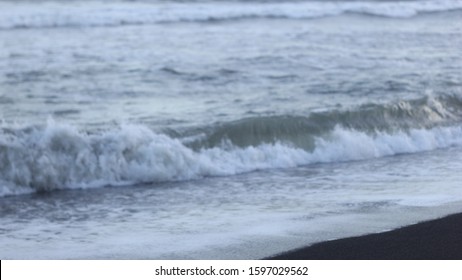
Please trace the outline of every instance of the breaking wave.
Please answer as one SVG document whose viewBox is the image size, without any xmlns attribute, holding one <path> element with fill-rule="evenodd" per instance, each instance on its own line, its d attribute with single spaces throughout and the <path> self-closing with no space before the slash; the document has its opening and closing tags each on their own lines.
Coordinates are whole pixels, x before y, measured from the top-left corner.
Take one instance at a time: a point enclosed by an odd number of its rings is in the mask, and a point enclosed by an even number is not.
<svg viewBox="0 0 462 280">
<path fill-rule="evenodd" d="M 391 104 L 363 106 L 354 111 L 316 113 L 307 117 L 285 116 L 243 120 L 202 129 L 195 140 L 189 142 L 190 136 L 182 138 L 157 133 L 144 125 L 125 125 L 98 133 L 89 133 L 72 126 L 51 121 L 41 127 L 0 127 L 0 196 L 55 189 L 96 187 L 110 185 L 123 185 L 196 179 L 211 176 L 224 176 L 272 168 L 286 168 L 317 163 L 329 163 L 368 159 L 407 153 L 412 153 L 462 145 L 461 108 L 461 101 L 455 97 L 436 100 L 429 98 Z M 306 146 L 303 141 L 310 142 Z"/>
<path fill-rule="evenodd" d="M 288 143 L 293 146 L 310 151 L 316 148 L 316 139 L 326 137 L 338 126 L 350 130 L 359 131 L 373 135 L 380 131 L 392 134 L 398 131 L 408 131 L 412 129 L 430 129 L 436 126 L 448 126 L 460 123 L 462 119 L 462 100 L 455 96 L 447 96 L 437 98 L 427 97 L 411 100 L 404 100 L 387 104 L 366 104 L 350 110 L 334 110 L 312 113 L 308 116 L 291 115 L 279 116 L 267 116 L 247 118 L 181 133 L 171 133 L 170 136 L 177 137 L 185 137 L 188 146 L 196 150 L 215 147 L 221 144 L 225 140 L 238 147 L 257 146 L 263 143 L 269 143 L 273 144 L 277 142 Z M 202 137 L 188 137 L 201 134 Z"/>
<path fill-rule="evenodd" d="M 389 2 L 363 1 L 284 2 L 280 3 L 246 2 L 203 2 L 187 3 L 157 2 L 153 3 L 133 2 L 66 2 L 43 2 L 39 3 L 29 2 L 19 4 L 10 2 L 0 3 L 0 29 L 33 28 L 78 27 L 114 26 L 127 25 L 147 25 L 161 23 L 190 22 L 199 22 L 263 18 L 298 19 L 309 19 L 335 16 L 347 13 L 352 13 L 397 18 L 408 18 L 424 13 L 431 13 L 462 10 L 462 0 L 425 0 L 423 1 L 393 1 Z"/>
</svg>

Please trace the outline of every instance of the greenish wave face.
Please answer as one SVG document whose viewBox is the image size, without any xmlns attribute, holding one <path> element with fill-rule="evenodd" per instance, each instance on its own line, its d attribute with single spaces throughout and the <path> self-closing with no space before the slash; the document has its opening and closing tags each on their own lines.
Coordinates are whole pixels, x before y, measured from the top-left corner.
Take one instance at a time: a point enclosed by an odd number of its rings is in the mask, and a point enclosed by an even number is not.
<svg viewBox="0 0 462 280">
<path fill-rule="evenodd" d="M 201 128 L 197 128 L 183 133 L 188 137 L 184 144 L 196 150 L 207 148 L 220 147 L 227 143 L 239 147 L 257 146 L 263 144 L 285 143 L 309 151 L 315 150 L 315 138 L 327 137 L 337 126 L 373 135 L 379 132 L 393 133 L 415 129 L 430 129 L 434 127 L 455 125 L 462 120 L 462 100 L 456 96 L 435 97 L 428 97 L 385 104 L 370 103 L 348 110 L 334 110 L 309 114 L 305 116 L 292 115 L 252 117 Z M 181 133 L 171 133 L 172 136 L 181 137 Z M 195 139 L 194 134 L 198 135 Z"/>
</svg>

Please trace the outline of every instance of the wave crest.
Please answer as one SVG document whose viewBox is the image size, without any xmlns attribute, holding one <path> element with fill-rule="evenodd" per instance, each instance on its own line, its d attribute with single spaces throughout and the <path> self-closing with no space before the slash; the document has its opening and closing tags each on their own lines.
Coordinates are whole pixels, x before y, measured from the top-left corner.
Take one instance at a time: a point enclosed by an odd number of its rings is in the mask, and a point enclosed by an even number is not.
<svg viewBox="0 0 462 280">
<path fill-rule="evenodd" d="M 378 132 L 385 132 L 391 134 L 401 131 L 408 131 L 412 129 L 428 129 L 438 126 L 445 126 L 457 124 L 462 120 L 462 100 L 454 96 L 446 96 L 437 98 L 430 97 L 385 104 L 366 104 L 350 110 L 333 110 L 324 112 L 312 113 L 307 116 L 267 116 L 247 118 L 210 127 L 200 130 L 202 137 L 192 137 L 192 140 L 185 141 L 186 145 L 196 150 L 220 146 L 224 141 L 228 141 L 233 145 L 240 147 L 257 146 L 264 143 L 271 144 L 282 142 L 312 152 L 316 147 L 316 138 L 322 138 L 328 136 L 337 125 L 344 128 L 367 133 L 372 135 Z M 197 130 L 183 133 L 186 139 L 192 134 L 199 134 Z M 174 136 L 178 137 L 182 133 L 178 133 Z"/>
<path fill-rule="evenodd" d="M 238 147 L 227 141 L 213 148 L 203 148 L 196 151 L 186 146 L 178 140 L 154 132 L 146 127 L 137 125 L 124 125 L 119 128 L 93 135 L 82 132 L 71 126 L 50 122 L 43 128 L 3 129 L 0 134 L 0 196 L 37 191 L 47 191 L 57 189 L 98 187 L 108 185 L 123 185 L 196 179 L 209 176 L 224 176 L 271 168 L 286 168 L 317 163 L 339 162 L 374 158 L 462 145 L 462 127 L 456 126 L 413 129 L 389 133 L 384 131 L 372 134 L 336 125 L 331 131 L 323 136 L 314 137 L 314 147 L 311 152 L 283 142 L 263 143 L 254 146 Z"/>
<path fill-rule="evenodd" d="M 32 2 L 19 4 L 7 2 L 0 3 L 0 29 L 72 27 L 118 26 L 123 25 L 147 25 L 161 23 L 188 22 L 197 22 L 262 18 L 307 19 L 335 16 L 347 13 L 352 13 L 397 18 L 408 18 L 424 13 L 444 12 L 462 9 L 462 0 L 427 0 L 425 1 L 403 1 L 381 2 L 355 1 L 295 2 L 269 3 L 204 2 L 194 3 L 163 3 L 121 2 L 108 4 L 103 2 L 83 3 L 76 3 L 72 4 L 59 2 L 33 3 Z"/>
</svg>

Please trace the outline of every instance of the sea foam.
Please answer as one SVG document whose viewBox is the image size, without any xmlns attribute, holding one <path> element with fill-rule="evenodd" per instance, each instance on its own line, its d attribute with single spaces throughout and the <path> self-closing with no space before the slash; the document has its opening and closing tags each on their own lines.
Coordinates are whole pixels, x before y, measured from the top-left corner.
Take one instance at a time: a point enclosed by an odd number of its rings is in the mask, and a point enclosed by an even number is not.
<svg viewBox="0 0 462 280">
<path fill-rule="evenodd" d="M 367 133 L 337 126 L 329 133 L 322 137 L 316 137 L 314 150 L 310 151 L 295 147 L 289 143 L 263 143 L 257 146 L 237 147 L 225 141 L 217 147 L 194 150 L 188 147 L 179 140 L 157 133 L 142 125 L 123 125 L 117 128 L 95 134 L 83 132 L 72 126 L 49 121 L 43 128 L 4 129 L 0 134 L 0 196 L 37 191 L 47 191 L 55 189 L 99 187 L 109 185 L 125 185 L 158 182 L 189 180 L 212 176 L 227 176 L 251 171 L 278 168 L 286 168 L 317 163 L 330 163 L 369 159 L 399 154 L 412 153 L 462 145 L 462 128 L 458 126 L 421 129 L 389 133 L 385 132 Z"/>
</svg>

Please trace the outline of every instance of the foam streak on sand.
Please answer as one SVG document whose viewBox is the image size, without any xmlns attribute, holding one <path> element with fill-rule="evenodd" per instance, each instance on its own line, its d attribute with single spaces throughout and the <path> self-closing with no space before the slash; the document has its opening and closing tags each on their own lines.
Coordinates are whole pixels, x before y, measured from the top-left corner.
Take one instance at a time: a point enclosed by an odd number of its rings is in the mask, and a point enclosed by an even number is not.
<svg viewBox="0 0 462 280">
<path fill-rule="evenodd" d="M 26 5 L 17 6 L 7 2 L 0 3 L 0 29 L 30 28 L 79 27 L 133 25 L 146 25 L 159 23 L 190 22 L 198 22 L 222 20 L 235 20 L 252 18 L 312 19 L 339 15 L 347 13 L 353 13 L 394 18 L 408 18 L 424 13 L 442 12 L 462 9 L 462 0 L 443 0 L 429 1 L 393 1 L 389 2 L 351 1 L 340 2 L 334 1 L 300 3 L 300 2 L 265 3 L 252 2 L 248 3 L 224 2 L 168 3 L 121 2 L 108 4 L 103 2 L 92 2 L 81 4 L 73 4 L 57 2 L 36 3 L 32 2 Z"/>
</svg>

